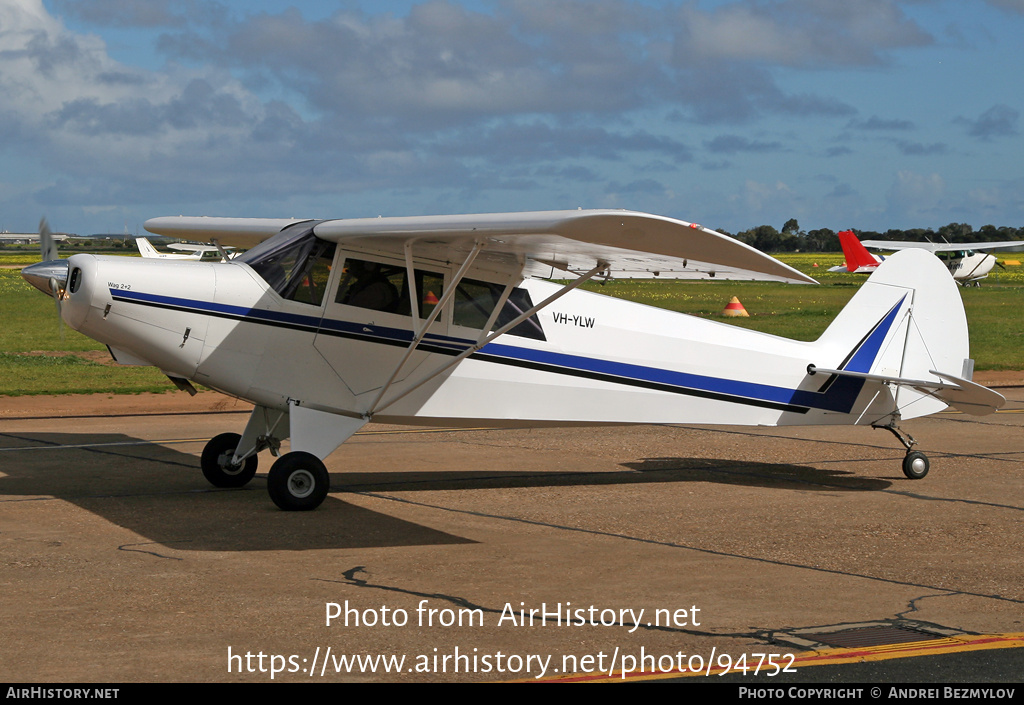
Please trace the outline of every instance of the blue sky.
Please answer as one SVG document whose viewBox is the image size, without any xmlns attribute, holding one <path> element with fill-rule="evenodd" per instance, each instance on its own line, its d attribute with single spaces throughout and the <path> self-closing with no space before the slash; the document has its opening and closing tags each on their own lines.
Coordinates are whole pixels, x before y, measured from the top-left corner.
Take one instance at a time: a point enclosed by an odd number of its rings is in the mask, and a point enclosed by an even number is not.
<svg viewBox="0 0 1024 705">
<path fill-rule="evenodd" d="M 397 2 L 314 2 L 206 0 L 0 0 L 0 230 L 33 231 L 44 213 L 56 229 L 82 233 L 137 231 L 146 218 L 172 214 L 326 218 L 604 207 L 620 207 L 677 217 L 733 232 L 797 218 L 803 229 L 938 227 L 951 221 L 1024 227 L 1024 97 L 1019 78 L 1024 62 L 1024 0 L 734 0 L 730 1 L 528 0 Z"/>
</svg>

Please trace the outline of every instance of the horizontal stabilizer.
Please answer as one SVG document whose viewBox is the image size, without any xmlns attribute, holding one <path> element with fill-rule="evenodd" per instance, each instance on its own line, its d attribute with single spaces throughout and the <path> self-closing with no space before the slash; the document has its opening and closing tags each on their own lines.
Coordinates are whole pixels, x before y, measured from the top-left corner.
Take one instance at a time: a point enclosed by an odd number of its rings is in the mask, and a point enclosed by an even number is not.
<svg viewBox="0 0 1024 705">
<path fill-rule="evenodd" d="M 822 374 L 861 379 L 881 383 L 911 387 L 928 394 L 965 413 L 978 416 L 990 414 L 1005 404 L 1005 397 L 988 388 L 968 380 L 953 375 L 930 370 L 931 374 L 938 377 L 943 381 L 913 379 L 894 376 L 821 368 L 808 364 L 808 375 Z"/>
<path fill-rule="evenodd" d="M 956 387 L 948 387 L 934 394 L 950 405 L 965 413 L 978 416 L 990 414 L 1005 404 L 1005 397 L 998 393 L 988 388 L 968 380 L 936 371 L 930 372 L 946 381 L 955 383 Z"/>
</svg>

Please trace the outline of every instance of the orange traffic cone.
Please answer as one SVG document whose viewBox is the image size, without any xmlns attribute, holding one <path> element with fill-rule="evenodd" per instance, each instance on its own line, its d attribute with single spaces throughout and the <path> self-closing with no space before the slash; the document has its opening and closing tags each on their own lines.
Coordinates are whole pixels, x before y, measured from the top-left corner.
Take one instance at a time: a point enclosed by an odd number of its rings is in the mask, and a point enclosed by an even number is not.
<svg viewBox="0 0 1024 705">
<path fill-rule="evenodd" d="M 722 312 L 722 315 L 728 317 L 749 317 L 748 313 L 738 298 L 734 296 L 730 301 Z"/>
</svg>

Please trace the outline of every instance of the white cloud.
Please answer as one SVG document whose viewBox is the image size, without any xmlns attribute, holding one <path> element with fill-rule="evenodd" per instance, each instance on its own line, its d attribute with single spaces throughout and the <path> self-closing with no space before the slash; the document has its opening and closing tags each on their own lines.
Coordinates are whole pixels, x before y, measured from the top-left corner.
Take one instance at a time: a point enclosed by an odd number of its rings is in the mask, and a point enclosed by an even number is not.
<svg viewBox="0 0 1024 705">
<path fill-rule="evenodd" d="M 932 42 L 932 37 L 914 21 L 906 17 L 897 4 L 889 0 L 864 0 L 854 3 L 843 0 L 780 0 L 761 2 L 746 0 L 725 5 L 708 13 L 688 4 L 680 9 L 680 37 L 677 44 L 680 56 L 692 61 L 707 58 L 732 61 L 752 61 L 783 65 L 816 68 L 828 64 L 848 66 L 880 64 L 885 61 L 884 52 L 891 49 L 925 45 Z"/>
</svg>

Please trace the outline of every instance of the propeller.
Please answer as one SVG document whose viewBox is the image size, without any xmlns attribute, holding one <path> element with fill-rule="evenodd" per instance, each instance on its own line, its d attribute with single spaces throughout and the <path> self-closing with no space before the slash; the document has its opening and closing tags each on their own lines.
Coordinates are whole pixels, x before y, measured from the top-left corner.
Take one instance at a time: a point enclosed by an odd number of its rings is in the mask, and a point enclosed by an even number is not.
<svg viewBox="0 0 1024 705">
<path fill-rule="evenodd" d="M 58 258 L 56 242 L 45 217 L 40 221 L 39 232 L 42 261 L 24 268 L 22 272 L 23 278 L 39 290 L 53 297 L 58 317 L 61 339 L 64 339 L 63 319 L 61 313 L 61 303 L 65 294 L 68 276 L 68 262 Z"/>
<path fill-rule="evenodd" d="M 54 240 L 52 232 L 45 217 L 43 217 L 39 224 L 39 233 L 42 261 L 45 262 L 59 259 L 56 241 Z"/>
</svg>

